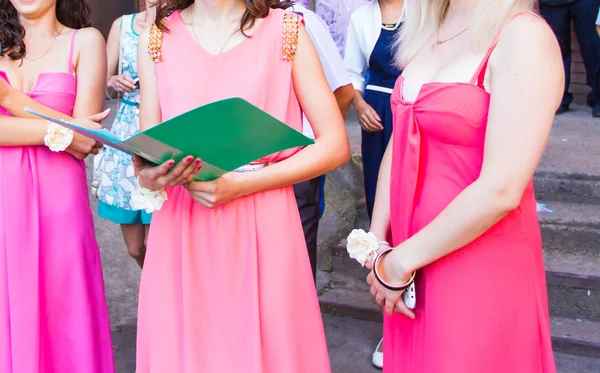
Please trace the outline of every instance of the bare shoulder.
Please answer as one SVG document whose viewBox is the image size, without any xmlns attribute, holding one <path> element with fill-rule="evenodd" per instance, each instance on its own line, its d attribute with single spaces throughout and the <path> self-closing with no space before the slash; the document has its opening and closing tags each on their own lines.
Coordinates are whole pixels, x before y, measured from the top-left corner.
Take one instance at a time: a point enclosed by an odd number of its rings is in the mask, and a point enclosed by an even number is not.
<svg viewBox="0 0 600 373">
<path fill-rule="evenodd" d="M 524 54 L 524 57 L 533 57 L 537 56 L 560 57 L 560 50 L 558 42 L 554 34 L 548 24 L 544 20 L 532 13 L 525 13 L 517 16 L 503 28 L 500 37 L 497 48 L 498 54 L 509 54 L 512 56 L 519 54 Z"/>
<path fill-rule="evenodd" d="M 90 27 L 79 29 L 75 41 L 75 46 L 82 51 L 87 51 L 96 50 L 100 48 L 105 48 L 105 41 L 103 36 L 97 28 Z"/>
</svg>

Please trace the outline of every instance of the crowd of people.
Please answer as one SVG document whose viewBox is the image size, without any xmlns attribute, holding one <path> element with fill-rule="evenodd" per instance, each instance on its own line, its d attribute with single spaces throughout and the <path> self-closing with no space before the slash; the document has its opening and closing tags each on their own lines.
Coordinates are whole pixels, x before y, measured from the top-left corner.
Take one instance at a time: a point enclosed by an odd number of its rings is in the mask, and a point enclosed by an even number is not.
<svg viewBox="0 0 600 373">
<path fill-rule="evenodd" d="M 115 19 L 107 41 L 91 25 L 86 0 L 0 0 L 0 285 L 0 371 L 8 373 L 115 373 L 101 262 L 90 206 L 84 158 L 95 156 L 93 188 L 99 201 L 98 215 L 120 225 L 128 252 L 142 269 L 138 315 L 136 372 L 141 373 L 247 372 L 252 373 L 329 373 L 331 369 L 315 285 L 318 223 L 323 209 L 323 175 L 347 163 L 350 152 L 344 119 L 353 104 L 361 127 L 366 204 L 378 252 L 368 263 L 370 292 L 384 312 L 383 338 L 373 355 L 373 363 L 388 373 L 505 373 L 556 372 L 552 351 L 544 268 L 532 178 L 548 139 L 554 115 L 567 110 L 571 102 L 565 77 L 570 59 L 560 12 L 574 16 L 592 90 L 588 101 L 596 114 L 599 58 L 584 44 L 600 44 L 597 34 L 588 35 L 580 5 L 584 0 L 540 2 L 540 11 L 552 27 L 534 11 L 534 0 L 321 0 L 313 13 L 305 4 L 274 0 L 146 0 L 147 10 Z M 102 111 L 106 99 L 120 100 L 111 131 L 122 140 L 196 107 L 229 97 L 243 98 L 315 141 L 311 146 L 280 151 L 207 183 L 193 180 L 204 164 L 191 155 L 155 166 L 29 114 L 26 107 L 90 128 L 100 128 L 109 111 Z M 412 286 L 417 295 L 416 307 L 408 307 L 402 296 Z"/>
</svg>

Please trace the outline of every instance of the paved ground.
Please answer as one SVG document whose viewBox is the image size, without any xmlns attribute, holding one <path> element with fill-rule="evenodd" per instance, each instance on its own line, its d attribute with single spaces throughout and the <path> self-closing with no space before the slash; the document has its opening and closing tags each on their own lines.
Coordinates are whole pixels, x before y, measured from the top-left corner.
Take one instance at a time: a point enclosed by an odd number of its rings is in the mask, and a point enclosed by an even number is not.
<svg viewBox="0 0 600 373">
<path fill-rule="evenodd" d="M 96 218 L 97 235 L 102 254 L 109 311 L 111 316 L 113 335 L 117 365 L 117 373 L 135 373 L 135 332 L 137 293 L 140 272 L 133 260 L 129 259 L 124 246 L 119 229 L 116 225 Z M 329 315 L 324 315 L 324 320 L 332 365 L 334 373 L 367 373 L 378 372 L 370 364 L 370 356 L 381 335 L 381 324 Z M 571 131 L 566 124 L 572 123 L 581 127 L 600 123 L 596 120 L 592 120 L 585 108 L 578 108 L 578 111 L 559 118 L 560 127 L 554 139 L 561 142 L 563 132 L 567 141 L 581 141 L 583 137 Z M 579 373 L 600 372 L 600 360 L 589 359 L 558 354 L 556 357 L 559 373 Z M 354 149 L 359 145 L 357 141 L 360 132 L 355 120 L 352 116 L 347 124 Z M 579 165 L 581 172 L 588 172 L 588 168 Z M 591 153 L 598 144 L 589 144 Z M 94 212 L 98 209 L 94 200 L 92 206 Z"/>
</svg>

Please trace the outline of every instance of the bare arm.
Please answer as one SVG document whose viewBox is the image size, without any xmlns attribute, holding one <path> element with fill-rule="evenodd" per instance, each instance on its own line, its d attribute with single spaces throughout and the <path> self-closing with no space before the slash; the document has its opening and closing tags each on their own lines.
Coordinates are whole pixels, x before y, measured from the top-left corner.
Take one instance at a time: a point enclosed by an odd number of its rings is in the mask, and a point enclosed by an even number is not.
<svg viewBox="0 0 600 373">
<path fill-rule="evenodd" d="M 75 69 L 77 76 L 77 90 L 75 103 L 73 113 L 73 117 L 77 118 L 89 116 L 102 111 L 104 106 L 106 67 L 106 49 L 103 37 L 98 30 L 91 28 L 86 28 L 79 31 L 76 37 L 75 44 L 76 51 L 79 51 Z"/>
<path fill-rule="evenodd" d="M 353 86 L 350 84 L 345 86 L 341 87 L 334 91 L 334 94 L 340 110 L 344 119 L 347 116 L 355 94 Z"/>
<path fill-rule="evenodd" d="M 149 33 L 147 29 L 141 35 L 139 39 L 138 50 L 138 73 L 140 80 L 140 126 L 142 131 L 161 123 L 161 111 L 158 93 L 157 81 L 154 69 L 154 63 L 148 53 L 148 45 Z"/>
<path fill-rule="evenodd" d="M 107 80 L 118 73 L 118 66 L 120 50 L 120 44 L 121 26 L 122 17 L 118 17 L 113 23 L 111 27 L 107 41 L 106 52 L 107 50 L 107 74 L 106 78 Z"/>
<path fill-rule="evenodd" d="M 544 22 L 534 17 L 519 17 L 504 28 L 500 41 L 490 61 L 491 83 L 491 102 L 486 134 L 483 165 L 480 177 L 462 192 L 429 224 L 414 236 L 403 243 L 384 262 L 384 268 L 389 277 L 398 281 L 406 278 L 405 274 L 431 263 L 463 247 L 476 239 L 518 206 L 540 160 L 549 136 L 555 112 L 561 99 L 564 76 L 560 52 L 555 37 Z"/>
</svg>

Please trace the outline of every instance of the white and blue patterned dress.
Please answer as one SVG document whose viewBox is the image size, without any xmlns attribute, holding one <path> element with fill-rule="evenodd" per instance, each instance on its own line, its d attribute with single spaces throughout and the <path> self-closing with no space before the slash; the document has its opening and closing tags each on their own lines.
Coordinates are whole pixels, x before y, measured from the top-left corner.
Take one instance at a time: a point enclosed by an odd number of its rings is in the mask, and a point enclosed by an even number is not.
<svg viewBox="0 0 600 373">
<path fill-rule="evenodd" d="M 131 198 L 131 194 L 137 181 L 135 175 L 131 156 L 107 146 L 99 167 L 102 172 L 98 189 L 100 202 L 99 215 L 116 223 L 123 224 L 149 223 L 150 216 L 143 211 L 133 209 Z M 124 140 L 135 135 L 140 132 L 139 115 L 139 101 L 140 95 L 139 89 L 134 92 L 124 92 L 111 131 L 120 139 Z M 139 34 L 133 29 L 136 14 L 123 16 L 121 20 L 121 61 L 122 73 L 134 79 L 138 78 L 137 61 L 137 55 Z"/>
</svg>

